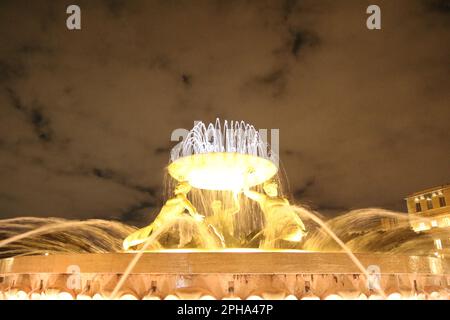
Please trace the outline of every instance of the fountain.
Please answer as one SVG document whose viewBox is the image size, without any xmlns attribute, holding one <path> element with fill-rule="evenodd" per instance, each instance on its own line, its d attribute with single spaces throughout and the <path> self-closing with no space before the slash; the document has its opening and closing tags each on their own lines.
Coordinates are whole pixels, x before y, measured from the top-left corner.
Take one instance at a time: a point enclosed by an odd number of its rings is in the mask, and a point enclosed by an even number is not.
<svg viewBox="0 0 450 320">
<path fill-rule="evenodd" d="M 19 218 L 0 221 L 0 277 L 0 299 L 305 299 L 449 299 L 450 264 L 444 253 L 437 255 L 426 239 L 410 231 L 408 218 L 401 214 L 379 209 L 367 209 L 354 211 L 325 222 L 316 212 L 290 202 L 285 191 L 285 178 L 280 173 L 277 155 L 271 152 L 269 145 L 254 127 L 243 122 L 217 122 L 213 124 L 197 123 L 184 139 L 172 149 L 167 170 L 166 189 L 167 199 L 155 220 L 148 226 L 138 230 L 117 222 L 99 220 L 69 221 L 58 219 Z M 381 230 L 376 221 L 384 217 L 395 217 L 400 223 L 390 231 Z"/>
</svg>

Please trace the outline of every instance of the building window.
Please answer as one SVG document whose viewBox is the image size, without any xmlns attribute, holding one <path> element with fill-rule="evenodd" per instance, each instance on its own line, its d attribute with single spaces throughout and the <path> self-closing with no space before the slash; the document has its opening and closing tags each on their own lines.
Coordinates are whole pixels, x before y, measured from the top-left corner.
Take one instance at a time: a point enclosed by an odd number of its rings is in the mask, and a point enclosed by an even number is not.
<svg viewBox="0 0 450 320">
<path fill-rule="evenodd" d="M 436 239 L 435 241 L 434 239 L 436 249 L 441 250 L 442 250 L 442 243 L 440 239 Z"/>
<path fill-rule="evenodd" d="M 440 207 L 442 207 L 446 206 L 446 201 L 444 197 L 442 195 L 441 197 L 440 195 L 439 200 Z"/>
<path fill-rule="evenodd" d="M 416 202 L 415 207 L 416 205 L 416 212 L 421 212 L 422 210 L 420 202 Z"/>
<path fill-rule="evenodd" d="M 427 198 L 427 209 L 429 210 L 433 209 L 432 202 L 431 198 Z"/>
</svg>

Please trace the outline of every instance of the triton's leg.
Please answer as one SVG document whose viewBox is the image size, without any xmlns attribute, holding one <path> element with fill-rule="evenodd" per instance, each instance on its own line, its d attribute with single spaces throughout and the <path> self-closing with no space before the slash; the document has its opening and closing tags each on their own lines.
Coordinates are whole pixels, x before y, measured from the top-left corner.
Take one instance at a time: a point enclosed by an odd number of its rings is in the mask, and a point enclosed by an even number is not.
<svg viewBox="0 0 450 320">
<path fill-rule="evenodd" d="M 212 234 L 213 233 L 218 240 L 221 244 L 222 248 L 224 248 L 226 247 L 225 242 L 223 235 L 219 232 L 218 231 L 211 223 L 210 225 L 209 223 L 208 228 Z"/>
<path fill-rule="evenodd" d="M 130 248 L 145 242 L 147 240 L 153 229 L 153 224 L 150 225 L 144 228 L 138 230 L 129 235 L 123 242 L 123 247 L 126 251 Z"/>
</svg>

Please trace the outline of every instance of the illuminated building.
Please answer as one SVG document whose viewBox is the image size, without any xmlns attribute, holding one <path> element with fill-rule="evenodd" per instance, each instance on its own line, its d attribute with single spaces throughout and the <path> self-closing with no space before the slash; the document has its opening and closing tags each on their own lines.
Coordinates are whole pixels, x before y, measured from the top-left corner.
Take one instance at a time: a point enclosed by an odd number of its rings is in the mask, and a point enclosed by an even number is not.
<svg viewBox="0 0 450 320">
<path fill-rule="evenodd" d="M 450 240 L 442 235 L 444 230 L 447 231 L 450 226 L 450 185 L 446 184 L 414 193 L 405 198 L 407 205 L 408 213 L 410 216 L 410 223 L 413 230 L 418 233 L 423 232 L 429 233 L 432 237 L 437 250 L 441 250 L 446 247 L 450 247 Z"/>
</svg>

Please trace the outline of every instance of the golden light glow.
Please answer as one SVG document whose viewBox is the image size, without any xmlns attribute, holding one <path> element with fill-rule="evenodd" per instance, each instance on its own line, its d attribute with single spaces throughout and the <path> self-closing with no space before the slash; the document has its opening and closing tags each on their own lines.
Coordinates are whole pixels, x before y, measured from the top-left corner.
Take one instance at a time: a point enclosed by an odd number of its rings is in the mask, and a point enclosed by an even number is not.
<svg viewBox="0 0 450 320">
<path fill-rule="evenodd" d="M 435 245 L 438 250 L 442 250 L 443 246 L 442 248 L 442 243 L 441 239 L 436 239 L 434 240 L 435 244 Z"/>
<path fill-rule="evenodd" d="M 413 227 L 413 230 L 417 232 L 429 230 L 431 228 L 424 223 L 422 221 L 417 227 L 417 225 Z"/>
<path fill-rule="evenodd" d="M 169 165 L 168 170 L 169 174 L 178 181 L 186 181 L 195 188 L 213 190 L 241 190 L 244 186 L 251 187 L 262 183 L 273 177 L 277 172 L 278 169 L 274 163 L 266 159 L 259 157 L 245 154 L 233 153 L 207 153 L 203 154 L 197 154 L 180 158 Z"/>
<path fill-rule="evenodd" d="M 300 242 L 302 239 L 304 235 L 304 233 L 300 230 L 298 230 L 298 231 L 291 235 L 283 239 L 285 240 L 293 242 Z"/>
</svg>

